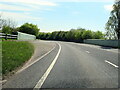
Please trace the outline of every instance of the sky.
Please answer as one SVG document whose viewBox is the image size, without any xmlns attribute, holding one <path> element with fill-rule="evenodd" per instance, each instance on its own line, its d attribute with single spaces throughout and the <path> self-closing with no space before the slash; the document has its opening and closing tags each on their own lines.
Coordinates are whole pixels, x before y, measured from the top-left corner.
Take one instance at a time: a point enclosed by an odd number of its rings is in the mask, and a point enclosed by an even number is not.
<svg viewBox="0 0 120 90">
<path fill-rule="evenodd" d="M 40 32 L 44 32 L 63 31 L 67 31 L 71 29 L 83 28 L 95 31 L 99 30 L 100 31 L 105 32 L 105 25 L 110 15 L 110 11 L 112 10 L 112 5 L 114 4 L 114 0 L 46 0 L 23 0 L 0 0 L 0 13 L 2 16 L 2 18 L 8 19 L 8 18 L 16 22 L 17 26 L 19 26 L 27 22 L 30 23 L 36 24 L 40 29 Z"/>
</svg>

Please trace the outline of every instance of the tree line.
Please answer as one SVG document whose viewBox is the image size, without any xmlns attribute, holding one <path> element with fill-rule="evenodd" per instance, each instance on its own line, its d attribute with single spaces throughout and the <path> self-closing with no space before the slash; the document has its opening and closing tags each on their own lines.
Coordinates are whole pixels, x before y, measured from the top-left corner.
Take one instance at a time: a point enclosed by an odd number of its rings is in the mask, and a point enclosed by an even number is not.
<svg viewBox="0 0 120 90">
<path fill-rule="evenodd" d="M 69 31 L 55 31 L 51 33 L 48 33 L 40 32 L 38 36 L 37 37 L 38 39 L 49 40 L 55 40 L 66 41 L 79 42 L 83 42 L 84 39 L 104 39 L 104 35 L 101 31 L 97 31 L 95 32 L 90 30 L 82 29 L 84 28 L 81 28 L 77 29 L 72 29 Z"/>
<path fill-rule="evenodd" d="M 25 23 L 19 27 L 15 27 L 17 26 L 16 22 L 12 21 L 14 20 L 8 19 L 2 19 L 0 15 L 0 28 L 2 33 L 10 34 L 14 34 L 17 35 L 18 31 L 21 32 L 34 35 L 37 36 L 38 36 L 40 30 L 37 25 L 35 25 L 31 23 Z"/>
<path fill-rule="evenodd" d="M 18 31 L 21 32 L 34 35 L 38 38 L 36 39 L 51 40 L 56 40 L 67 41 L 82 42 L 83 42 L 84 39 L 102 39 L 104 38 L 104 34 L 102 32 L 98 31 L 94 32 L 95 31 L 87 30 L 82 28 L 76 29 L 72 29 L 69 31 L 55 31 L 51 33 L 38 32 L 40 31 L 40 30 L 37 25 L 35 25 L 31 23 L 25 23 L 19 27 L 15 27 L 17 26 L 16 22 L 12 21 L 13 20 L 7 19 L 8 20 L 2 19 L 0 17 L 1 29 L 2 33 L 11 34 L 16 34 L 16 36 Z"/>
</svg>

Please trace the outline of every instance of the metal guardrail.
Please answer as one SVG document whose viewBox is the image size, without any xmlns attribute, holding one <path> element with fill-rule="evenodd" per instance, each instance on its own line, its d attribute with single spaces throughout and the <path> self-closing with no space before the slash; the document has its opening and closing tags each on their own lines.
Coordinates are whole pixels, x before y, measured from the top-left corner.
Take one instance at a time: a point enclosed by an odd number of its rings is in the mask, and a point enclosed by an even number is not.
<svg viewBox="0 0 120 90">
<path fill-rule="evenodd" d="M 7 40 L 8 39 L 17 39 L 18 35 L 14 35 L 10 34 L 0 33 L 0 38 L 2 39 L 3 38 Z"/>
</svg>

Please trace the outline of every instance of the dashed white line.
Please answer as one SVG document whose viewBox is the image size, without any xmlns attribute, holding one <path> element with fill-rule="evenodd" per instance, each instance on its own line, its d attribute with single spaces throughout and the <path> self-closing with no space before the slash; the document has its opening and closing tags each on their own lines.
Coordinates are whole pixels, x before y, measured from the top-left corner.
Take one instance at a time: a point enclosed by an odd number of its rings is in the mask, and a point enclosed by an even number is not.
<svg viewBox="0 0 120 90">
<path fill-rule="evenodd" d="M 112 63 L 107 60 L 105 60 L 105 62 L 117 68 L 118 68 L 118 66 Z"/>
<path fill-rule="evenodd" d="M 85 52 L 89 53 L 91 52 L 87 51 Z"/>
<path fill-rule="evenodd" d="M 3 84 L 8 81 L 6 80 L 0 80 L 0 84 Z"/>
<path fill-rule="evenodd" d="M 33 90 L 39 89 L 38 90 L 42 87 L 42 86 L 47 77 L 51 71 L 56 62 L 61 51 L 61 47 L 59 43 L 58 42 L 59 48 L 59 50 L 56 56 L 51 64 L 47 70 L 37 83 L 34 88 Z"/>
<path fill-rule="evenodd" d="M 89 44 L 84 44 L 86 43 L 83 44 L 71 43 L 74 44 L 81 46 L 89 47 L 94 48 L 105 51 L 116 53 L 120 53 L 118 50 L 119 49 L 114 49 L 114 48 L 106 50 L 107 49 L 102 49 L 101 46 L 97 45 Z"/>
</svg>

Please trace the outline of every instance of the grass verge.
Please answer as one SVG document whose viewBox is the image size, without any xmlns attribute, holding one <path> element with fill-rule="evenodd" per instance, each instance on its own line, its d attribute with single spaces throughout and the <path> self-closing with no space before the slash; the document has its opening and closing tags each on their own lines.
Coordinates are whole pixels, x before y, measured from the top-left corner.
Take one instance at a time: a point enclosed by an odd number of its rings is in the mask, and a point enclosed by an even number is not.
<svg viewBox="0 0 120 90">
<path fill-rule="evenodd" d="M 18 67 L 20 66 L 26 61 L 30 59 L 34 51 L 34 46 L 30 43 L 26 41 L 2 41 L 2 72 L 3 76 L 14 70 Z"/>
<path fill-rule="evenodd" d="M 0 38 L 0 81 L 2 78 L 2 40 Z"/>
</svg>

